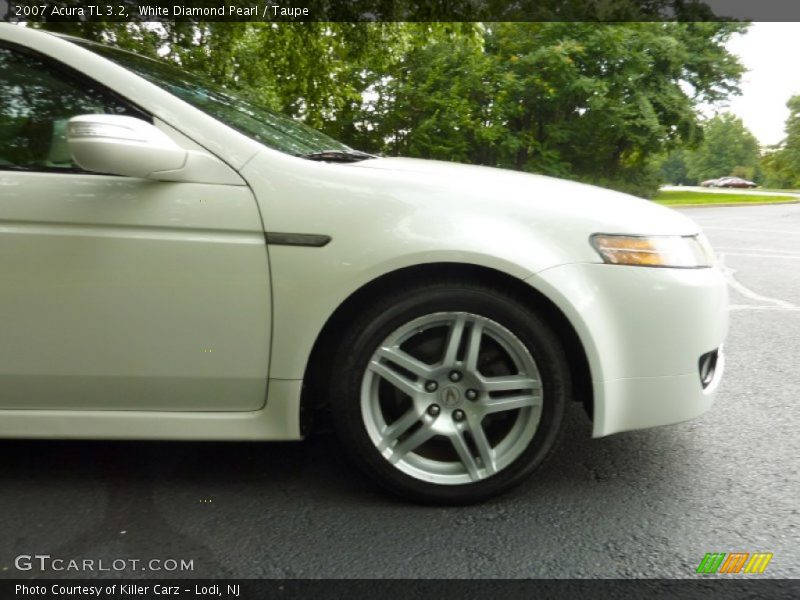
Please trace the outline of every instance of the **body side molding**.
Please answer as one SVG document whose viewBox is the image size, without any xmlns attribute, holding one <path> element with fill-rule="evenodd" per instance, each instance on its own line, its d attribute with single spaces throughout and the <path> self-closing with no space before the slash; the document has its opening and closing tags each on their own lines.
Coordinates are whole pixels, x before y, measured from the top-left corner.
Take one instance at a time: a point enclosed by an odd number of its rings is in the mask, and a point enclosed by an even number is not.
<svg viewBox="0 0 800 600">
<path fill-rule="evenodd" d="M 317 234 L 295 233 L 273 232 L 266 232 L 266 240 L 268 244 L 277 245 L 302 246 L 313 247 L 322 247 L 328 244 L 332 238 L 327 235 Z"/>
</svg>

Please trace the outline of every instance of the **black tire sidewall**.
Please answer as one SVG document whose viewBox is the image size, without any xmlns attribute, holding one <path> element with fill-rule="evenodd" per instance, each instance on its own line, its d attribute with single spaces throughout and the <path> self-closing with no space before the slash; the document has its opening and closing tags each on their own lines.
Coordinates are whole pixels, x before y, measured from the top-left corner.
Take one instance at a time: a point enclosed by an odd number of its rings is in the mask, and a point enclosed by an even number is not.
<svg viewBox="0 0 800 600">
<path fill-rule="evenodd" d="M 475 502 L 495 495 L 519 483 L 541 464 L 554 445 L 560 431 L 564 412 L 570 392 L 568 365 L 561 345 L 550 327 L 518 298 L 499 291 L 478 286 L 441 283 L 403 292 L 377 302 L 358 318 L 343 339 L 334 362 L 331 405 L 334 426 L 351 459 L 374 481 L 390 492 L 415 501 L 452 504 Z M 473 483 L 457 485 L 444 485 L 425 482 L 404 473 L 392 465 L 380 454 L 367 433 L 361 410 L 361 384 L 366 367 L 376 348 L 395 330 L 414 319 L 437 312 L 467 312 L 489 318 L 508 329 L 523 342 L 535 360 L 542 379 L 544 403 L 538 428 L 530 444 L 514 462 L 495 475 Z"/>
</svg>

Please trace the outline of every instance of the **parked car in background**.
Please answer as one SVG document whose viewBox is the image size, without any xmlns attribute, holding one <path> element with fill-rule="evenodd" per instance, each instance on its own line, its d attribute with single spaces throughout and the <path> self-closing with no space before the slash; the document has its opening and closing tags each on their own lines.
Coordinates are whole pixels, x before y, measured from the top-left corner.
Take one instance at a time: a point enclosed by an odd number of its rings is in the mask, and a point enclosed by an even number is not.
<svg viewBox="0 0 800 600">
<path fill-rule="evenodd" d="M 722 179 L 717 183 L 717 187 L 728 188 L 754 188 L 758 186 L 754 182 L 737 177 L 727 177 Z"/>
<path fill-rule="evenodd" d="M 737 177 L 722 177 L 724 178 L 712 179 L 701 182 L 701 186 L 706 187 L 729 188 L 753 188 L 757 187 L 757 183 Z"/>
<path fill-rule="evenodd" d="M 654 203 L 612 191 L 538 175 L 428 160 L 380 157 L 360 152 L 293 120 L 257 106 L 173 66 L 104 45 L 0 23 L 0 339 L 0 438 L 243 440 L 300 440 L 309 433 L 309 416 L 326 408 L 352 461 L 387 490 L 416 500 L 457 503 L 484 499 L 517 484 L 536 469 L 556 445 L 569 402 L 582 401 L 592 418 L 594 437 L 688 420 L 709 409 L 722 374 L 728 309 L 726 280 L 700 227 L 684 215 Z"/>
</svg>

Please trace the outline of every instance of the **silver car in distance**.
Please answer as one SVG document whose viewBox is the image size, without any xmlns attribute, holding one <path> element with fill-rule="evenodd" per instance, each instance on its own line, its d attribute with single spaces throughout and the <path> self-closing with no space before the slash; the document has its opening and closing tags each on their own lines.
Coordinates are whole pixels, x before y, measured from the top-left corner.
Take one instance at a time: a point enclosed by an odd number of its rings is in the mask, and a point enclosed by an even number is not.
<svg viewBox="0 0 800 600">
<path fill-rule="evenodd" d="M 0 335 L 0 437 L 213 440 L 300 440 L 309 433 L 310 416 L 325 407 L 351 460 L 384 489 L 414 500 L 449 503 L 479 501 L 507 489 L 535 471 L 555 445 L 568 403 L 582 402 L 593 419 L 593 436 L 675 423 L 695 417 L 710 407 L 723 370 L 722 345 L 727 329 L 727 287 L 700 227 L 677 212 L 624 194 L 547 177 L 483 167 L 363 154 L 278 114 L 264 110 L 172 66 L 106 46 L 5 24 L 0 25 Z"/>
</svg>

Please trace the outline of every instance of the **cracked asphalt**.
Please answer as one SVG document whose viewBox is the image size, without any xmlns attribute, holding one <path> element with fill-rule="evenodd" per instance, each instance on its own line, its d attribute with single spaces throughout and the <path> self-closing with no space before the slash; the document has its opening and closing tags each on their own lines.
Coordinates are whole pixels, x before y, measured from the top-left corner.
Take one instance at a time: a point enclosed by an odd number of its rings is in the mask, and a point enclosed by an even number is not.
<svg viewBox="0 0 800 600">
<path fill-rule="evenodd" d="M 688 209 L 684 212 L 702 224 L 724 261 L 732 281 L 731 330 L 727 345 L 728 370 L 713 410 L 691 423 L 591 440 L 589 420 L 577 404 L 568 414 L 565 439 L 556 455 L 528 482 L 504 497 L 473 507 L 435 508 L 404 504 L 379 494 L 348 466 L 331 434 L 322 433 L 300 444 L 223 443 L 0 441 L 0 578 L 40 576 L 40 571 L 17 572 L 13 561 L 19 554 L 47 554 L 68 559 L 192 559 L 194 571 L 168 573 L 180 577 L 375 578 L 690 577 L 706 552 L 774 552 L 765 576 L 800 578 L 800 456 L 797 433 L 800 428 L 800 204 L 752 207 Z M 62 576 L 164 576 L 160 572 L 127 570 L 117 573 L 56 573 Z"/>
</svg>

